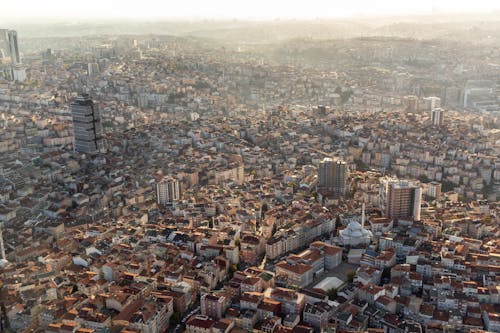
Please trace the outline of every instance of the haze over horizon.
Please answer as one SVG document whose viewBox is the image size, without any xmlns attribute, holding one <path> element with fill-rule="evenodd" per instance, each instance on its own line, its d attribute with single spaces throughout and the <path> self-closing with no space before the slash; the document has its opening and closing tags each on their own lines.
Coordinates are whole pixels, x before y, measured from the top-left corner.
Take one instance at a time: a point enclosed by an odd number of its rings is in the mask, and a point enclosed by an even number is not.
<svg viewBox="0 0 500 333">
<path fill-rule="evenodd" d="M 305 2 L 293 1 L 267 1 L 263 0 L 247 1 L 215 0 L 216 1 L 188 0 L 174 3 L 170 1 L 160 2 L 153 0 L 146 0 L 139 2 L 128 0 L 122 1 L 118 4 L 113 1 L 87 0 L 84 5 L 75 9 L 73 1 L 53 0 L 42 2 L 34 0 L 22 0 L 15 3 L 11 2 L 3 5 L 0 17 L 4 21 L 30 18 L 43 19 L 101 19 L 105 18 L 120 19 L 261 19 L 265 20 L 274 19 L 315 19 L 393 16 L 465 13 L 489 13 L 500 10 L 500 2 L 492 0 L 465 1 L 443 0 L 423 0 L 416 2 L 411 2 L 396 0 L 382 0 L 378 1 L 364 0 L 340 1 L 336 0 L 313 0 Z"/>
</svg>

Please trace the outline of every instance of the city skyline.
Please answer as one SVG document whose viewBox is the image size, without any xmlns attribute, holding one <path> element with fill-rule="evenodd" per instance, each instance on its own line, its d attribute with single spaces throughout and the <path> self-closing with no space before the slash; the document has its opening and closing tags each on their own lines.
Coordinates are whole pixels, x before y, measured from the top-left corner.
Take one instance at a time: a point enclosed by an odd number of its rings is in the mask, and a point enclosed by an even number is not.
<svg viewBox="0 0 500 333">
<path fill-rule="evenodd" d="M 24 0 L 14 3 L 8 3 L 2 6 L 0 17 L 9 19 L 28 18 L 51 19 L 58 18 L 70 19 L 74 18 L 83 19 L 113 18 L 148 19 L 306 19 L 329 18 L 343 18 L 395 16 L 464 13 L 490 13 L 500 10 L 500 2 L 491 0 L 481 0 L 473 2 L 446 0 L 426 0 L 415 2 L 392 0 L 371 1 L 367 0 L 339 1 L 313 0 L 306 3 L 298 1 L 241 1 L 219 0 L 209 2 L 197 0 L 190 0 L 176 3 L 151 0 L 142 1 L 139 6 L 135 1 L 123 1 L 118 7 L 115 2 L 90 0 L 76 10 L 71 2 L 56 0 L 41 3 L 33 0 Z"/>
</svg>

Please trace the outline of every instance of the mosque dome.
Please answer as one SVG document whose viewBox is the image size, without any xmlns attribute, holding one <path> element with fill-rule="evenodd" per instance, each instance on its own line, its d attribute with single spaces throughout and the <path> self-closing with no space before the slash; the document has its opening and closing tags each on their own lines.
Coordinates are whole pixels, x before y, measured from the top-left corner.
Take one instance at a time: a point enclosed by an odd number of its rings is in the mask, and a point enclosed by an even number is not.
<svg viewBox="0 0 500 333">
<path fill-rule="evenodd" d="M 356 221 L 351 221 L 346 228 L 340 231 L 340 239 L 344 245 L 350 245 L 367 244 L 371 242 L 372 235 L 371 231 L 364 229 L 360 223 Z"/>
</svg>

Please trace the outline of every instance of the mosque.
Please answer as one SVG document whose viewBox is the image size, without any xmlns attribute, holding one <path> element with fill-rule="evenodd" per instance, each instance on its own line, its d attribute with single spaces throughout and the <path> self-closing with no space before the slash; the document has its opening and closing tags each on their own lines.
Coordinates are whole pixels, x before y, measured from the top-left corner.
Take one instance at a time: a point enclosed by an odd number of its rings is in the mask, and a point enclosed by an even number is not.
<svg viewBox="0 0 500 333">
<path fill-rule="evenodd" d="M 355 246 L 360 245 L 369 245 L 373 237 L 372 232 L 364 228 L 365 220 L 365 203 L 363 203 L 362 210 L 361 225 L 359 222 L 355 221 L 350 222 L 347 227 L 339 232 L 338 242 L 343 245 Z"/>
</svg>

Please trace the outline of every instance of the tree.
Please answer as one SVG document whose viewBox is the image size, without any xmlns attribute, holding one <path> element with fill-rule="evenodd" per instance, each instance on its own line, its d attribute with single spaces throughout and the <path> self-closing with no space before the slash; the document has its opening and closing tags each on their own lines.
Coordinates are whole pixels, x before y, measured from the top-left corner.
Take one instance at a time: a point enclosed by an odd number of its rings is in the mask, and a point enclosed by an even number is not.
<svg viewBox="0 0 500 333">
<path fill-rule="evenodd" d="M 339 230 L 339 229 L 341 226 L 341 222 L 340 215 L 337 215 L 335 222 L 335 230 Z"/>
<path fill-rule="evenodd" d="M 447 180 L 443 180 L 442 182 L 441 180 L 442 188 L 442 192 L 446 192 L 451 191 L 458 185 L 452 182 Z"/>
<path fill-rule="evenodd" d="M 381 277 L 382 280 L 390 280 L 391 276 L 391 269 L 388 267 L 387 267 L 383 269 Z"/>
<path fill-rule="evenodd" d="M 494 189 L 493 185 L 492 183 L 488 184 L 485 183 L 485 186 L 482 188 L 481 193 L 486 197 L 492 193 L 493 193 Z"/>
<path fill-rule="evenodd" d="M 347 272 L 346 275 L 349 283 L 352 283 L 356 274 L 357 273 L 353 270 L 351 270 Z"/>
<path fill-rule="evenodd" d="M 354 161 L 356 165 L 356 170 L 362 171 L 364 172 L 369 170 L 369 166 L 365 164 L 362 160 L 358 159 L 355 159 Z"/>
<path fill-rule="evenodd" d="M 424 174 L 422 174 L 417 177 L 417 178 L 420 182 L 425 183 L 429 183 L 430 181 L 430 179 Z"/>
<path fill-rule="evenodd" d="M 171 317 L 170 320 L 170 324 L 173 326 L 175 326 L 179 324 L 181 319 L 181 317 L 179 313 L 178 312 L 174 312 Z"/>
<path fill-rule="evenodd" d="M 333 288 L 332 288 L 328 290 L 327 293 L 328 299 L 334 301 L 337 296 L 337 289 Z"/>
<path fill-rule="evenodd" d="M 232 279 L 234 275 L 234 273 L 238 270 L 238 266 L 235 264 L 234 264 L 230 266 L 229 269 L 228 275 L 229 279 Z"/>
<path fill-rule="evenodd" d="M 265 213 L 268 211 L 268 207 L 267 203 L 264 202 L 261 207 L 261 218 L 264 218 L 265 217 Z"/>
</svg>

